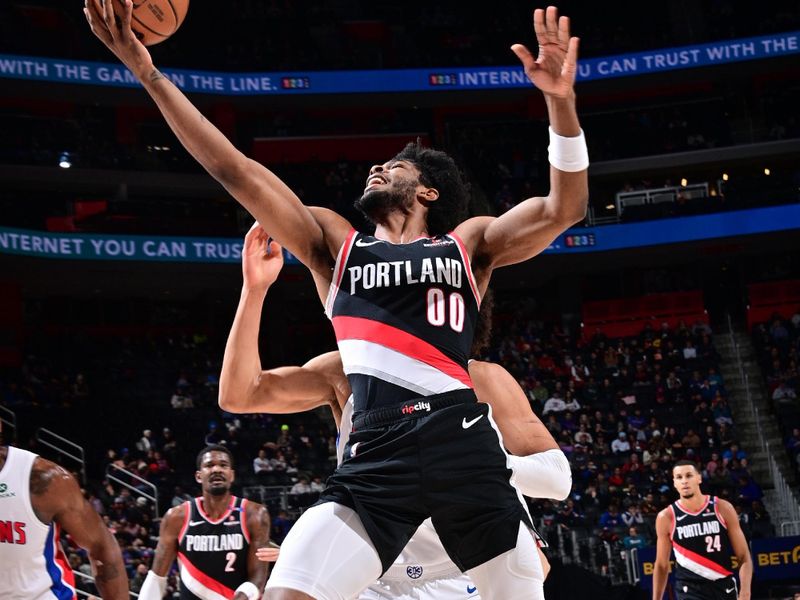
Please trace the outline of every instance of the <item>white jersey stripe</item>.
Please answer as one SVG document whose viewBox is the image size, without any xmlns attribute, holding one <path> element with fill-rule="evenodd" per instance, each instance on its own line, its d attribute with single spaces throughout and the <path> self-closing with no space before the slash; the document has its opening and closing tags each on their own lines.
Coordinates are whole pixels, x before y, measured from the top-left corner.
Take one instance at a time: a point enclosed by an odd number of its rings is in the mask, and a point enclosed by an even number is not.
<svg viewBox="0 0 800 600">
<path fill-rule="evenodd" d="M 182 567 L 180 570 L 180 575 L 181 581 L 192 594 L 204 600 L 227 600 L 226 597 L 206 587 L 192 576 L 188 569 Z"/>
<path fill-rule="evenodd" d="M 343 364 L 347 375 L 356 373 L 373 376 L 388 382 L 408 389 L 423 396 L 438 394 L 456 390 L 469 389 L 465 384 L 432 366 L 379 344 L 360 339 L 345 339 L 338 342 Z"/>
<path fill-rule="evenodd" d="M 690 558 L 681 553 L 680 548 L 676 546 L 673 546 L 675 550 L 675 557 L 678 564 L 689 571 L 709 580 L 717 580 L 727 577 L 727 575 L 722 574 L 698 563 Z"/>
</svg>

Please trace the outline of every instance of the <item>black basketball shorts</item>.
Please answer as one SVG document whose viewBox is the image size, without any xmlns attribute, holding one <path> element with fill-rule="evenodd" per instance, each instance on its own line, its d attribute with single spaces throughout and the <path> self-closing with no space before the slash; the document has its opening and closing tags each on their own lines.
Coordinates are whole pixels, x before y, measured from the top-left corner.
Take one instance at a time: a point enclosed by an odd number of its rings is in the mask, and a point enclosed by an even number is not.
<svg viewBox="0 0 800 600">
<path fill-rule="evenodd" d="M 738 584 L 734 576 L 731 576 L 716 580 L 701 580 L 697 579 L 677 580 L 674 587 L 677 600 L 736 600 L 738 597 Z"/>
<path fill-rule="evenodd" d="M 352 432 L 344 452 L 344 460 L 328 481 L 319 502 L 333 501 L 348 506 L 357 512 L 381 560 L 384 573 L 400 553 L 423 520 L 429 516 L 450 558 L 464 572 L 515 547 L 521 521 L 533 529 L 524 501 L 509 481 L 512 474 L 487 404 L 477 402 L 473 390 L 460 391 L 419 398 L 398 405 L 361 413 L 354 418 Z"/>
</svg>

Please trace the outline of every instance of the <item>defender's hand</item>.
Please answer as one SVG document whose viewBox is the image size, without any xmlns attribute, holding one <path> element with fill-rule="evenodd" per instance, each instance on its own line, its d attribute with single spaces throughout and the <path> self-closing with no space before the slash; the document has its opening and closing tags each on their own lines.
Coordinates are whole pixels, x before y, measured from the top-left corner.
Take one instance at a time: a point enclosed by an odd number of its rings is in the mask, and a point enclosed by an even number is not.
<svg viewBox="0 0 800 600">
<path fill-rule="evenodd" d="M 569 18 L 564 16 L 557 18 L 557 7 L 549 6 L 546 11 L 539 9 L 534 10 L 534 28 L 539 46 L 537 59 L 523 44 L 514 44 L 511 49 L 521 61 L 528 77 L 545 95 L 557 98 L 568 98 L 574 93 L 573 87 L 577 71 L 578 37 L 570 37 L 570 27 Z"/>
<path fill-rule="evenodd" d="M 262 548 L 258 548 L 256 551 L 256 556 L 260 561 L 267 562 L 276 562 L 279 556 L 280 549 L 276 547 L 266 547 Z"/>
<path fill-rule="evenodd" d="M 113 5 L 114 0 L 85 0 L 84 13 L 92 31 L 140 81 L 150 75 L 154 68 L 151 56 L 145 47 L 136 37 L 131 28 L 131 24 L 133 5 L 131 0 L 123 0 L 124 10 L 122 17 L 118 17 L 114 12 Z"/>
<path fill-rule="evenodd" d="M 268 233 L 256 222 L 247 233 L 242 251 L 242 267 L 245 287 L 250 289 L 265 290 L 275 282 L 283 266 L 283 258 L 282 247 L 275 240 L 269 241 Z"/>
</svg>

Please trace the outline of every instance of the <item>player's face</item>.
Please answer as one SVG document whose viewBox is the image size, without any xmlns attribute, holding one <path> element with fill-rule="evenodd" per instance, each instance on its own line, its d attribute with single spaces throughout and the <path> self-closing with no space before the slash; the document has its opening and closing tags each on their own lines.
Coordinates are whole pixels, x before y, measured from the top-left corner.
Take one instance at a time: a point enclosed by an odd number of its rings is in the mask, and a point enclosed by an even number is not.
<svg viewBox="0 0 800 600">
<path fill-rule="evenodd" d="M 227 453 L 216 451 L 204 453 L 200 468 L 196 473 L 196 480 L 201 484 L 203 491 L 216 496 L 221 496 L 228 493 L 234 480 L 234 472 L 229 458 Z"/>
<path fill-rule="evenodd" d="M 693 466 L 689 465 L 674 466 L 673 473 L 673 483 L 681 498 L 689 499 L 700 494 L 700 485 L 702 481 L 701 476 Z"/>
<path fill-rule="evenodd" d="M 409 207 L 413 204 L 417 190 L 421 185 L 419 180 L 420 172 L 411 162 L 401 160 L 388 162 L 381 165 L 374 165 L 370 170 L 362 196 L 355 203 L 355 207 L 359 210 L 373 223 L 382 223 L 390 213 Z"/>
</svg>

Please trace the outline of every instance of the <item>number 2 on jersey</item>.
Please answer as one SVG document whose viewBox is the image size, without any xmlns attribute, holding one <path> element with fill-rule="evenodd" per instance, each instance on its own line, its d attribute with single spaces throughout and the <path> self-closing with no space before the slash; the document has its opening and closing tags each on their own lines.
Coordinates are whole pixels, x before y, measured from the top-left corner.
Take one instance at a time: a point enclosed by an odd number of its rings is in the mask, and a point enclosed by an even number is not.
<svg viewBox="0 0 800 600">
<path fill-rule="evenodd" d="M 712 553 L 710 552 L 717 552 L 721 551 L 721 543 L 719 534 L 712 536 L 706 536 L 705 540 L 707 547 L 707 552 Z"/>
<path fill-rule="evenodd" d="M 237 556 L 235 552 L 227 552 L 226 557 L 227 563 L 225 568 L 225 572 L 235 572 L 234 564 L 236 560 Z"/>
<path fill-rule="evenodd" d="M 465 316 L 465 305 L 463 297 L 460 293 L 454 292 L 449 295 L 447 303 L 445 300 L 445 292 L 439 288 L 430 288 L 427 293 L 426 303 L 427 305 L 427 319 L 430 324 L 438 327 L 443 326 L 449 315 L 449 324 L 452 329 L 457 332 L 463 331 L 464 320 Z"/>
</svg>

